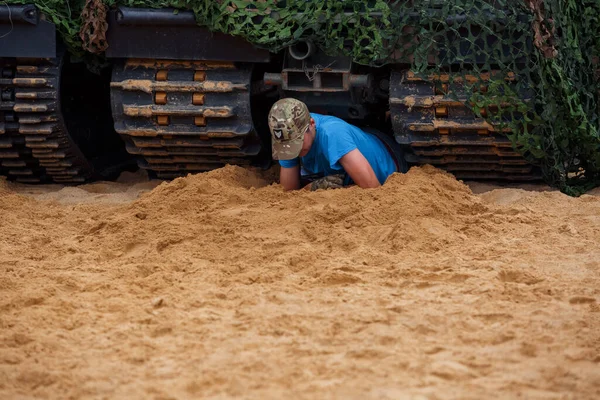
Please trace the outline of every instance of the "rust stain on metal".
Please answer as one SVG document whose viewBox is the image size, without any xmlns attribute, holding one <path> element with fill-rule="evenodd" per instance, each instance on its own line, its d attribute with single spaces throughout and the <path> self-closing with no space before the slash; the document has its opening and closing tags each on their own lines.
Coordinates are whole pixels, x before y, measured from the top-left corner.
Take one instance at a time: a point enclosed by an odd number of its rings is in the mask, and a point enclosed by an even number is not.
<svg viewBox="0 0 600 400">
<path fill-rule="evenodd" d="M 451 81 L 455 83 L 461 83 L 465 81 L 469 83 L 476 83 L 482 81 L 489 81 L 491 78 L 501 74 L 501 71 L 496 71 L 474 75 L 467 74 L 465 75 L 453 76 L 451 80 L 451 74 L 430 74 L 427 78 L 423 78 L 419 77 L 412 71 L 408 71 L 405 75 L 405 79 L 410 82 L 421 81 L 427 80 L 428 81 L 437 81 L 447 83 Z M 504 79 L 508 81 L 513 81 L 516 79 L 516 75 L 512 72 L 509 72 Z"/>
<path fill-rule="evenodd" d="M 50 166 L 67 168 L 72 166 L 72 162 L 68 160 L 45 160 L 40 162 L 40 165 L 46 166 Z"/>
<path fill-rule="evenodd" d="M 153 129 L 133 128 L 127 128 L 125 129 L 117 129 L 118 134 L 123 134 L 131 136 L 152 137 L 157 137 L 160 133 L 161 132 Z"/>
<path fill-rule="evenodd" d="M 232 92 L 235 90 L 247 90 L 247 84 L 237 84 L 227 81 L 211 81 L 195 82 L 173 81 L 164 81 L 136 80 L 130 79 L 119 82 L 111 82 L 110 86 L 113 88 L 119 88 L 128 91 L 141 91 L 147 93 L 152 93 L 153 91 L 190 93 L 191 92 L 216 92 L 221 93 Z"/>
<path fill-rule="evenodd" d="M 76 175 L 78 174 L 78 170 L 76 169 L 72 169 L 70 170 L 62 168 L 53 168 L 54 172 L 58 174 L 56 175 L 68 176 L 72 175 Z"/>
<path fill-rule="evenodd" d="M 29 74 L 34 74 L 39 73 L 41 72 L 39 67 L 35 66 L 30 66 L 18 65 L 17 67 L 16 65 L 16 70 L 18 73 Z"/>
<path fill-rule="evenodd" d="M 463 101 L 460 99 L 456 100 L 440 95 L 426 96 L 422 96 L 410 95 L 402 98 L 398 98 L 392 97 L 389 100 L 390 104 L 400 104 L 404 105 L 410 109 L 414 107 L 426 108 L 439 107 L 459 107 L 465 105 L 466 99 Z"/>
<path fill-rule="evenodd" d="M 52 133 L 55 129 L 55 127 L 54 126 L 42 125 L 35 125 L 29 126 L 25 125 L 21 125 L 19 128 L 19 133 L 22 134 L 29 134 L 48 135 Z"/>
<path fill-rule="evenodd" d="M 167 81 L 168 77 L 168 70 L 160 70 L 156 72 L 155 79 L 158 81 Z"/>
<path fill-rule="evenodd" d="M 13 106 L 13 110 L 16 112 L 44 112 L 48 111 L 48 106 L 44 104 L 26 104 L 18 103 Z"/>
<path fill-rule="evenodd" d="M 447 117 L 448 115 L 448 108 L 444 106 L 440 107 L 436 107 L 435 110 L 435 115 L 438 117 Z"/>
<path fill-rule="evenodd" d="M 135 117 L 148 117 L 146 118 L 152 117 L 153 113 L 152 112 L 152 106 L 131 106 L 123 105 L 124 114 L 128 116 Z"/>
<path fill-rule="evenodd" d="M 239 135 L 234 132 L 229 131 L 217 132 L 209 132 L 185 131 L 179 132 L 159 127 L 157 128 L 133 128 L 117 129 L 118 133 L 134 137 L 155 137 L 162 136 L 162 138 L 181 136 L 205 136 L 209 138 L 233 138 Z M 148 144 L 143 145 L 135 141 L 135 138 L 134 141 L 138 147 L 153 147 Z M 161 142 L 161 144 L 157 144 L 153 146 L 162 146 L 169 142 Z M 181 144 L 187 145 L 187 142 Z M 205 124 L 200 125 L 204 126 Z"/>
<path fill-rule="evenodd" d="M 157 118 L 157 122 L 158 124 L 163 126 L 165 125 L 169 125 L 169 116 L 165 115 L 158 115 Z"/>
<path fill-rule="evenodd" d="M 15 98 L 18 99 L 38 99 L 39 96 L 37 92 L 16 92 L 15 94 Z"/>
<path fill-rule="evenodd" d="M 198 116 L 194 118 L 194 124 L 197 126 L 206 126 L 206 118 L 203 116 Z"/>
<path fill-rule="evenodd" d="M 518 164 L 523 165 L 528 164 L 527 160 L 523 159 L 520 155 L 514 152 L 511 147 L 498 146 L 496 143 L 488 142 L 490 145 L 478 146 L 482 149 L 475 149 L 463 146 L 450 146 L 442 148 L 435 148 L 435 150 L 427 149 L 426 147 L 422 147 L 415 151 L 415 154 L 426 157 L 434 157 L 447 156 L 449 157 L 480 156 L 515 157 L 511 162 L 513 164 Z"/>
<path fill-rule="evenodd" d="M 263 79 L 265 85 L 279 86 L 283 85 L 283 79 L 282 74 L 276 73 L 265 73 Z"/>
<path fill-rule="evenodd" d="M 48 80 L 44 78 L 13 78 L 12 81 L 13 85 L 24 87 L 44 87 L 48 86 Z"/>
<path fill-rule="evenodd" d="M 227 106 L 213 107 L 178 106 L 171 106 L 143 105 L 139 106 L 135 105 L 123 105 L 124 114 L 131 117 L 149 117 L 157 115 L 188 116 L 202 116 L 212 118 L 226 118 L 234 115 L 232 108 Z"/>
<path fill-rule="evenodd" d="M 206 72 L 204 71 L 195 71 L 194 76 L 194 81 L 197 81 L 202 82 L 206 80 Z"/>
<path fill-rule="evenodd" d="M 194 92 L 192 101 L 193 105 L 204 105 L 205 95 L 201 93 L 195 93 Z"/>
<path fill-rule="evenodd" d="M 248 90 L 247 85 L 243 84 L 235 84 L 231 82 L 227 81 L 205 81 L 203 82 L 190 84 L 189 83 L 187 87 L 189 91 L 219 92 L 220 93 L 231 92 L 235 90 Z"/>
<path fill-rule="evenodd" d="M 134 136 L 132 139 L 135 146 L 141 149 L 136 150 L 140 151 L 144 150 L 140 148 L 146 148 L 161 147 L 167 145 L 168 145 L 172 142 L 170 140 L 166 141 L 161 139 L 155 139 L 157 140 L 151 142 L 147 142 L 142 139 L 143 140 L 137 140 Z M 172 138 L 172 135 L 165 135 L 165 137 L 167 136 L 171 136 Z"/>
<path fill-rule="evenodd" d="M 156 82 L 149 80 L 127 80 L 120 82 L 111 82 L 110 85 L 113 88 L 120 88 L 124 90 L 133 91 L 141 91 L 147 93 L 152 93 L 155 86 L 154 86 Z"/>
<path fill-rule="evenodd" d="M 433 125 L 435 129 L 441 129 L 446 128 L 455 130 L 460 131 L 485 130 L 493 132 L 511 132 L 511 129 L 508 127 L 501 128 L 493 125 L 486 121 L 482 119 L 477 119 L 476 122 L 460 122 L 449 120 L 437 120 L 437 119 L 433 121 Z"/>
<path fill-rule="evenodd" d="M 444 119 L 435 119 L 431 122 L 425 123 L 413 123 L 408 126 L 411 131 L 430 132 L 437 130 L 440 134 L 444 130 L 450 130 L 458 132 L 478 131 L 482 131 L 484 130 L 494 132 L 511 132 L 511 129 L 507 127 L 501 128 L 493 125 L 484 120 L 478 120 L 475 122 L 460 122 Z"/>
<path fill-rule="evenodd" d="M 212 138 L 233 138 L 239 135 L 234 132 L 207 132 L 206 135 L 207 137 Z"/>
<path fill-rule="evenodd" d="M 402 104 L 402 103 L 410 109 L 416 104 L 416 97 L 414 96 L 407 96 L 403 99 L 397 99 L 400 104 Z M 395 103 L 396 98 L 390 98 L 390 103 Z"/>
<path fill-rule="evenodd" d="M 222 69 L 235 69 L 234 63 L 213 61 L 198 61 L 176 60 L 137 59 L 128 59 L 126 62 L 126 68 L 133 68 L 137 67 L 162 69 L 175 68 L 180 68 L 201 70 Z"/>
<path fill-rule="evenodd" d="M 410 95 L 402 98 L 390 97 L 389 102 L 391 104 L 401 104 L 411 109 L 414 107 L 422 108 L 455 107 L 467 107 L 465 106 L 473 107 L 475 103 L 471 102 L 468 102 L 466 98 L 460 98 L 456 99 L 441 95 L 425 96 L 420 96 Z M 496 110 L 503 107 L 511 107 L 511 104 L 507 102 L 501 102 L 503 103 L 488 106 L 488 108 Z M 532 99 L 522 99 L 523 102 L 529 103 Z"/>
<path fill-rule="evenodd" d="M 34 142 L 43 142 L 47 139 L 42 136 L 26 136 L 25 138 L 25 142 L 27 143 Z"/>
<path fill-rule="evenodd" d="M 422 132 L 420 131 L 428 132 L 432 132 L 436 129 L 433 124 L 429 123 L 413 123 L 409 125 L 409 129 L 412 131 L 417 131 Z"/>
<path fill-rule="evenodd" d="M 64 153 L 60 153 L 54 152 L 51 150 L 42 150 L 32 149 L 32 153 L 36 155 L 36 157 L 40 158 L 41 159 L 61 159 L 66 158 L 66 154 Z"/>
<path fill-rule="evenodd" d="M 19 121 L 22 124 L 37 124 L 43 122 L 55 122 L 57 121 L 57 117 L 52 115 L 48 116 L 49 115 L 41 116 L 33 116 L 29 115 L 31 116 L 20 116 Z"/>
<path fill-rule="evenodd" d="M 167 93 L 165 92 L 156 92 L 155 95 L 155 104 L 160 105 L 166 105 L 167 103 Z"/>
<path fill-rule="evenodd" d="M 482 120 L 477 122 L 469 123 L 463 123 L 451 120 L 433 120 L 433 126 L 437 129 L 486 129 L 494 130 L 493 126 L 486 121 Z"/>
<path fill-rule="evenodd" d="M 224 107 L 216 108 L 218 107 L 214 107 L 212 108 L 206 108 L 202 111 L 204 116 L 207 117 L 218 117 L 222 118 L 234 116 L 230 107 Z"/>
<path fill-rule="evenodd" d="M 59 143 L 56 141 L 44 141 L 42 142 L 30 142 L 26 143 L 26 147 L 34 149 L 35 148 L 44 148 L 55 149 L 59 147 Z"/>
</svg>

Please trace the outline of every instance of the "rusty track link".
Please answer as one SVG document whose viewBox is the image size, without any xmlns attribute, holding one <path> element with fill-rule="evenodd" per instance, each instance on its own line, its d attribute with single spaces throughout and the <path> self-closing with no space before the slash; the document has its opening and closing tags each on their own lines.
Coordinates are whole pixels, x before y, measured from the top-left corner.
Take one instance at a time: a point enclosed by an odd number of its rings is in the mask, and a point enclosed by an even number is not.
<svg viewBox="0 0 600 400">
<path fill-rule="evenodd" d="M 42 59 L 0 59 L 0 175 L 6 176 L 10 179 L 26 183 L 82 183 L 92 175 L 92 168 L 68 134 L 60 111 L 60 84 L 61 58 L 52 60 Z"/>
<path fill-rule="evenodd" d="M 459 179 L 485 179 L 518 181 L 542 179 L 539 170 L 514 151 L 511 143 L 506 136 L 506 128 L 501 128 L 490 124 L 482 118 L 478 118 L 472 111 L 465 106 L 459 95 L 458 99 L 436 92 L 436 80 L 443 81 L 444 77 L 438 76 L 429 81 L 419 79 L 409 72 L 392 72 L 390 84 L 390 108 L 394 133 L 398 142 L 411 148 L 412 152 L 410 162 L 435 165 L 452 173 Z M 488 77 L 482 76 L 484 82 Z"/>
<path fill-rule="evenodd" d="M 160 178 L 168 179 L 194 172 L 208 171 L 229 164 L 245 165 L 249 163 L 259 152 L 262 146 L 253 126 L 250 108 L 250 87 L 251 73 L 250 69 L 237 68 L 233 63 L 148 60 L 136 60 L 132 59 L 114 69 L 111 85 L 111 99 L 116 130 L 126 141 L 128 151 L 138 157 L 138 166 L 153 172 Z"/>
</svg>

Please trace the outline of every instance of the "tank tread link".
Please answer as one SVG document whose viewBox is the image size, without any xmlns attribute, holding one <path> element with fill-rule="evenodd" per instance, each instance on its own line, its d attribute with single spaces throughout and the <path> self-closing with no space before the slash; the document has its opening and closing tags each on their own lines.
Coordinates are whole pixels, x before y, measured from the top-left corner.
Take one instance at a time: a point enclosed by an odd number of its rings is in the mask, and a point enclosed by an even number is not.
<svg viewBox="0 0 600 400">
<path fill-rule="evenodd" d="M 430 164 L 446 170 L 454 174 L 458 179 L 469 180 L 485 179 L 523 181 L 540 179 L 540 170 L 527 162 L 519 153 L 515 152 L 506 134 L 510 132 L 510 128 L 490 123 L 483 118 L 477 117 L 473 111 L 465 106 L 467 99 L 461 98 L 460 87 L 452 97 L 448 93 L 448 75 L 438 75 L 423 79 L 409 72 L 392 72 L 390 83 L 390 112 L 397 142 L 409 148 L 408 161 L 420 164 Z M 486 76 L 472 76 L 474 82 L 486 82 Z M 490 111 L 501 109 L 502 105 L 489 106 Z M 528 94 L 523 94 L 523 100 L 528 101 Z M 479 90 L 486 90 L 485 83 Z M 481 110 L 483 116 L 487 110 Z M 468 74 L 463 79 L 470 79 Z M 517 79 L 513 74 L 512 79 Z"/>
<path fill-rule="evenodd" d="M 245 165 L 261 150 L 260 141 L 253 127 L 250 105 L 250 86 L 251 70 L 243 67 L 236 67 L 232 62 L 130 59 L 114 69 L 111 85 L 111 97 L 116 130 L 125 140 L 128 152 L 139 157 L 139 166 L 150 171 L 160 178 L 171 178 L 195 172 L 207 171 L 230 164 Z"/>
<path fill-rule="evenodd" d="M 60 76 L 62 59 L 44 59 L 0 58 L 0 174 L 17 181 L 27 183 L 53 182 L 58 183 L 82 183 L 92 175 L 92 168 L 67 133 L 60 109 Z"/>
</svg>

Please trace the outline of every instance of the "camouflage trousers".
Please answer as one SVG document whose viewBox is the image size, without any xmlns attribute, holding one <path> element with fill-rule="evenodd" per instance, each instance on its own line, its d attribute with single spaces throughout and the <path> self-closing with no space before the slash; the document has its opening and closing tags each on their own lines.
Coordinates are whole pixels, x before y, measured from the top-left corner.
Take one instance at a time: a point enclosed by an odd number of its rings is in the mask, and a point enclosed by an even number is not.
<svg viewBox="0 0 600 400">
<path fill-rule="evenodd" d="M 321 189 L 333 189 L 342 188 L 345 178 L 345 174 L 334 174 L 336 175 L 331 175 L 318 179 L 314 181 L 310 184 L 310 190 L 315 191 Z"/>
</svg>

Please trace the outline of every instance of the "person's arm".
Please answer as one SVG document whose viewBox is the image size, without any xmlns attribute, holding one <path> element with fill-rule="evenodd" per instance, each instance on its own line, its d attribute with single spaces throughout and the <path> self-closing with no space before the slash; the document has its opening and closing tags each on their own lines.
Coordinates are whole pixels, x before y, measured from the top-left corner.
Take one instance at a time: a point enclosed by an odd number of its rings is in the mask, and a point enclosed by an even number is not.
<svg viewBox="0 0 600 400">
<path fill-rule="evenodd" d="M 358 149 L 354 149 L 339 159 L 339 162 L 347 173 L 357 185 L 363 188 L 375 188 L 380 186 L 379 181 L 369 162 Z"/>
<path fill-rule="evenodd" d="M 281 167 L 280 172 L 280 182 L 286 191 L 292 190 L 296 190 L 300 189 L 300 167 L 301 166 L 297 165 L 292 167 Z"/>
<path fill-rule="evenodd" d="M 326 156 L 332 170 L 337 171 L 343 169 L 355 183 L 362 188 L 375 188 L 381 186 L 369 162 L 360 151 L 352 133 L 352 126 L 343 122 L 338 122 L 329 126 L 327 131 L 323 132 L 322 139 L 326 153 Z"/>
</svg>

